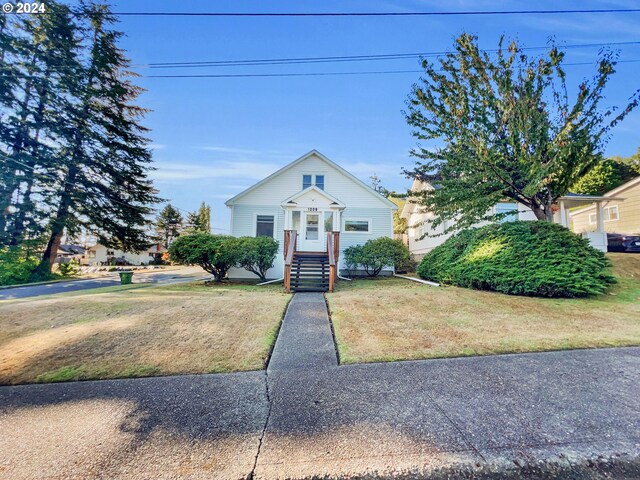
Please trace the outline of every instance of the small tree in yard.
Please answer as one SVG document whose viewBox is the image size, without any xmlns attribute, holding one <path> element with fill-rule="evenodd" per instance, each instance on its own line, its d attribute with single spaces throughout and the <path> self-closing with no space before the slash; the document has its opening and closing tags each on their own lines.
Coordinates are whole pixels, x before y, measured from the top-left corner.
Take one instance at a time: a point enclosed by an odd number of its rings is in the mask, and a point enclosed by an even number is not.
<svg viewBox="0 0 640 480">
<path fill-rule="evenodd" d="M 368 240 L 364 245 L 356 245 L 348 247 L 344 250 L 345 261 L 351 270 L 361 265 L 366 273 L 372 277 L 379 275 L 383 268 L 387 266 L 395 266 L 408 262 L 410 255 L 409 251 L 405 245 L 399 240 L 395 240 L 385 237 L 372 240 Z"/>
<path fill-rule="evenodd" d="M 490 215 L 491 207 L 506 198 L 528 206 L 539 220 L 552 220 L 556 201 L 584 175 L 603 160 L 603 150 L 611 129 L 638 105 L 638 91 L 621 110 L 601 107 L 605 85 L 614 72 L 617 56 L 606 52 L 601 53 L 595 78 L 578 84 L 575 101 L 570 102 L 563 67 L 564 53 L 553 45 L 545 57 L 529 58 L 515 41 L 505 48 L 502 39 L 495 57 L 479 49 L 476 37 L 464 33 L 455 41 L 455 51 L 441 58 L 438 65 L 422 62 L 425 73 L 420 84 L 415 84 L 407 102 L 406 120 L 414 129 L 413 135 L 420 141 L 436 140 L 445 144 L 437 148 L 416 148 L 410 153 L 419 159 L 415 168 L 404 173 L 419 180 L 435 183 L 440 187 L 411 195 L 436 216 L 430 223 L 435 227 L 450 219 L 456 223 L 446 231 L 468 227 L 482 220 L 496 220 L 508 214 Z"/>
<path fill-rule="evenodd" d="M 268 270 L 273 267 L 274 262 L 278 249 L 278 242 L 271 237 L 261 236 L 256 237 L 240 237 L 238 240 L 241 246 L 241 253 L 238 261 L 238 265 L 248 271 L 253 273 L 259 277 L 262 281 L 266 281 L 266 275 Z"/>
<path fill-rule="evenodd" d="M 238 263 L 241 252 L 241 243 L 237 238 L 226 235 L 215 235 L 203 232 L 199 232 L 181 236 L 172 243 L 169 249 L 170 256 L 173 261 L 181 263 L 198 265 L 208 272 L 212 274 L 217 282 L 221 282 L 225 277 L 229 269 Z"/>
</svg>

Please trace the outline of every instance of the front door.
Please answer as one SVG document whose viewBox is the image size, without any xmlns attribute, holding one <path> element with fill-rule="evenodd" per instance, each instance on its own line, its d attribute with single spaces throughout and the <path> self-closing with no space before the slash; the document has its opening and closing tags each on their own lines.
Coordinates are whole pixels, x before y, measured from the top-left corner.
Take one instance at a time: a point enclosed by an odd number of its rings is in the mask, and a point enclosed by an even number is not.
<svg viewBox="0 0 640 480">
<path fill-rule="evenodd" d="M 298 250 L 307 251 L 324 251 L 324 225 L 321 217 L 322 213 L 320 212 L 303 212 L 302 217 L 301 233 L 298 242 Z"/>
</svg>

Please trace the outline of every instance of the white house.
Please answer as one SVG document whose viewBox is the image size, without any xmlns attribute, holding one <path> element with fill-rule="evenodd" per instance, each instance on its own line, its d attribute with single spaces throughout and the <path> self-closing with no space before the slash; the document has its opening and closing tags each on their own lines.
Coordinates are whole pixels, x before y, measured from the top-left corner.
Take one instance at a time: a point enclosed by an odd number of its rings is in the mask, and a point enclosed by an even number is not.
<svg viewBox="0 0 640 480">
<path fill-rule="evenodd" d="M 401 212 L 401 217 L 407 219 L 408 231 L 408 248 L 416 260 L 420 260 L 424 255 L 442 243 L 457 232 L 443 234 L 444 230 L 449 228 L 452 224 L 446 223 L 434 228 L 428 223 L 429 219 L 434 217 L 433 213 L 428 211 L 409 197 Z M 580 206 L 593 205 L 598 211 L 602 210 L 601 204 L 607 201 L 606 197 L 574 194 L 569 193 L 558 200 L 557 210 L 553 221 L 569 228 L 569 209 Z M 536 220 L 535 214 L 527 207 L 515 201 L 504 201 L 496 204 L 491 210 L 490 214 L 512 212 L 512 214 L 505 217 L 500 221 L 524 220 L 529 221 Z M 595 248 L 606 251 L 607 243 L 607 237 L 603 229 L 595 229 L 596 231 L 584 234 Z M 429 183 L 414 180 L 410 190 L 416 192 L 437 188 Z M 479 227 L 487 223 L 483 222 L 475 225 Z"/>
<path fill-rule="evenodd" d="M 280 248 L 273 268 L 269 270 L 267 277 L 274 279 L 286 278 L 291 263 L 296 258 L 311 258 L 316 254 L 331 262 L 324 257 L 336 255 L 336 275 L 346 267 L 342 253 L 346 247 L 365 243 L 369 239 L 381 237 L 393 237 L 393 212 L 397 209 L 395 205 L 356 177 L 314 149 L 261 181 L 225 202 L 231 210 L 231 235 L 236 236 L 271 236 L 279 242 Z M 229 278 L 256 278 L 253 274 L 241 269 L 233 269 L 229 273 Z M 287 264 L 285 256 L 290 249 L 292 253 Z"/>
</svg>

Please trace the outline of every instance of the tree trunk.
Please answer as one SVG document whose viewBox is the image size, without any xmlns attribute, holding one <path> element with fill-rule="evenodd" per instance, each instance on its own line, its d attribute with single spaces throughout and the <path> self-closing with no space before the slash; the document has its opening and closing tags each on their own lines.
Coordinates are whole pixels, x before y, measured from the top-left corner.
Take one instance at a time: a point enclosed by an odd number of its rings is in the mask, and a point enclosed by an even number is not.
<svg viewBox="0 0 640 480">
<path fill-rule="evenodd" d="M 539 220 L 553 222 L 554 214 L 551 208 L 551 204 L 544 206 L 535 205 L 531 207 L 531 209 L 535 215 L 538 221 Z"/>
<path fill-rule="evenodd" d="M 66 178 L 65 188 L 62 193 L 59 205 L 54 218 L 51 224 L 51 228 L 46 248 L 42 256 L 38 266 L 31 275 L 31 279 L 35 281 L 46 278 L 51 274 L 53 264 L 54 264 L 64 231 L 68 221 L 72 202 L 72 188 L 78 172 L 77 168 L 74 164 L 70 169 Z"/>
</svg>

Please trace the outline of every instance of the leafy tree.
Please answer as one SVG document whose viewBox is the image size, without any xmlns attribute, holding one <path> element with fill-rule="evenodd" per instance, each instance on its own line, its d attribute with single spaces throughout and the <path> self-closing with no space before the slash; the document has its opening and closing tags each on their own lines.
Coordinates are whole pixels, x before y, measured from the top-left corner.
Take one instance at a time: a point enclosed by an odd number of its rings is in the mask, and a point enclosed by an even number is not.
<svg viewBox="0 0 640 480">
<path fill-rule="evenodd" d="M 640 175 L 640 148 L 639 152 L 628 158 L 614 157 L 604 160 L 596 165 L 573 185 L 570 190 L 576 193 L 601 195 Z"/>
<path fill-rule="evenodd" d="M 374 277 L 380 274 L 383 268 L 387 266 L 395 266 L 408 262 L 410 255 L 408 248 L 399 240 L 395 240 L 387 237 L 382 237 L 373 240 L 369 240 L 363 245 L 355 245 L 348 247 L 344 250 L 345 261 L 351 271 L 361 265 L 368 275 Z"/>
<path fill-rule="evenodd" d="M 529 58 L 514 40 L 506 49 L 502 38 L 495 56 L 480 50 L 475 36 L 464 34 L 455 41 L 455 52 L 441 58 L 438 66 L 422 60 L 425 73 L 419 84 L 415 84 L 407 102 L 406 120 L 414 129 L 413 135 L 420 141 L 439 140 L 445 144 L 437 148 L 418 147 L 410 152 L 419 159 L 414 169 L 404 172 L 419 180 L 438 183 L 441 188 L 429 189 L 412 195 L 435 215 L 432 225 L 437 226 L 448 220 L 456 221 L 450 229 L 468 227 L 482 220 L 496 220 L 505 214 L 490 215 L 491 207 L 506 197 L 529 207 L 539 220 L 552 220 L 555 202 L 580 178 L 603 158 L 602 151 L 611 129 L 639 104 L 637 91 L 628 104 L 618 111 L 601 109 L 605 86 L 614 72 L 617 56 L 606 51 L 601 54 L 595 78 L 579 83 L 575 100 L 570 103 L 563 67 L 564 54 L 554 46 L 542 58 Z"/>
<path fill-rule="evenodd" d="M 408 228 L 407 219 L 400 216 L 402 210 L 406 202 L 406 198 L 393 192 L 389 192 L 389 194 L 387 198 L 391 201 L 397 206 L 397 210 L 393 214 L 393 228 L 394 234 L 402 234 L 406 233 Z"/>
<path fill-rule="evenodd" d="M 237 238 L 226 235 L 215 235 L 203 232 L 195 232 L 178 237 L 169 248 L 170 257 L 173 262 L 198 265 L 206 271 L 212 274 L 217 282 L 221 282 L 226 276 L 229 269 L 239 262 L 242 252 L 242 244 Z"/>
<path fill-rule="evenodd" d="M 241 254 L 238 260 L 238 265 L 246 270 L 255 274 L 263 281 L 265 281 L 268 270 L 273 267 L 274 262 L 278 249 L 278 242 L 270 237 L 261 236 L 257 237 L 239 237 Z"/>
<path fill-rule="evenodd" d="M 163 247 L 168 248 L 171 244 L 180 234 L 182 230 L 183 222 L 182 216 L 178 210 L 170 204 L 167 204 L 160 213 L 156 221 L 156 235 L 161 239 Z"/>
</svg>

